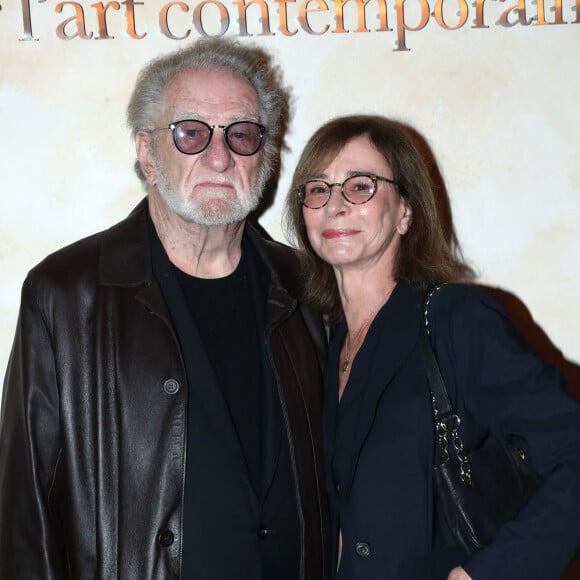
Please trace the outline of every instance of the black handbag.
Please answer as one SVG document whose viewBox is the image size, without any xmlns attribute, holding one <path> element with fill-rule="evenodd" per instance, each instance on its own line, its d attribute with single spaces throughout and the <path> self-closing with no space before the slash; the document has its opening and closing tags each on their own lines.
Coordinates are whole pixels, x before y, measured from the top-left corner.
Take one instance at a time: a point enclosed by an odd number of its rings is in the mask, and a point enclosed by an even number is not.
<svg viewBox="0 0 580 580">
<path fill-rule="evenodd" d="M 490 542 L 496 529 L 510 520 L 515 518 L 541 484 L 541 478 L 534 470 L 524 450 L 507 446 L 496 440 L 492 445 L 469 451 L 465 449 L 459 430 L 462 421 L 450 402 L 441 373 L 430 342 L 428 326 L 427 309 L 432 294 L 440 288 L 436 288 L 427 294 L 421 319 L 420 346 L 431 390 L 435 428 L 435 436 L 440 452 L 440 464 L 434 467 L 434 492 L 451 530 L 455 537 L 469 554 Z"/>
</svg>

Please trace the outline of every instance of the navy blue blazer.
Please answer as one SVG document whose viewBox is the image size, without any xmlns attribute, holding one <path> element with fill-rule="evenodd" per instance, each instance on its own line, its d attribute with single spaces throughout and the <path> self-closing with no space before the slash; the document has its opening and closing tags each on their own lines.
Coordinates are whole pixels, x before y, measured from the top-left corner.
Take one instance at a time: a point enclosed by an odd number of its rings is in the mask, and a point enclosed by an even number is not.
<svg viewBox="0 0 580 580">
<path fill-rule="evenodd" d="M 490 544 L 469 558 L 455 542 L 433 499 L 432 470 L 437 459 L 429 388 L 418 343 L 419 321 L 417 310 L 422 305 L 423 293 L 401 281 L 373 322 L 351 368 L 350 379 L 339 405 L 338 398 L 339 353 L 347 330 L 343 321 L 338 327 L 330 347 L 325 389 L 324 419 L 327 483 L 332 509 L 333 544 L 341 527 L 343 539 L 342 559 L 336 578 L 342 580 L 445 580 L 451 568 L 461 564 L 475 580 L 558 580 L 580 546 L 580 405 L 565 390 L 560 372 L 537 358 L 515 330 L 501 306 L 487 293 L 466 285 L 446 285 L 433 296 L 428 310 L 432 342 L 449 393 L 463 421 L 462 429 L 465 446 L 472 449 L 481 445 L 491 432 L 503 441 L 525 447 L 537 471 L 545 478 L 542 487 L 516 519 L 501 527 Z"/>
</svg>

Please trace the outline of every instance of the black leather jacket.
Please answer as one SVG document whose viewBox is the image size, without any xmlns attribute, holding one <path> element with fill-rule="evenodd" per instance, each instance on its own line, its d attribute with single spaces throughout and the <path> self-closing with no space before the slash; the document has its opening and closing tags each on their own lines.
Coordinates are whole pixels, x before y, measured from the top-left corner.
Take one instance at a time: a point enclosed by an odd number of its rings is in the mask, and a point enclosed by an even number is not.
<svg viewBox="0 0 580 580">
<path fill-rule="evenodd" d="M 99 579 L 180 579 L 184 469 L 186 453 L 186 398 L 174 395 L 186 381 L 183 361 L 169 313 L 152 273 L 146 223 L 147 211 L 145 199 L 128 218 L 109 229 L 52 254 L 30 272 L 23 286 L 17 330 L 5 380 L 0 430 L 0 578 L 14 580 Z M 301 580 L 321 580 L 329 577 L 326 537 L 327 529 L 320 437 L 321 367 L 326 342 L 321 324 L 295 301 L 297 265 L 294 254 L 284 246 L 262 239 L 249 225 L 247 233 L 273 275 L 267 306 L 265 338 L 278 386 L 289 439 L 300 510 L 302 547 Z"/>
</svg>

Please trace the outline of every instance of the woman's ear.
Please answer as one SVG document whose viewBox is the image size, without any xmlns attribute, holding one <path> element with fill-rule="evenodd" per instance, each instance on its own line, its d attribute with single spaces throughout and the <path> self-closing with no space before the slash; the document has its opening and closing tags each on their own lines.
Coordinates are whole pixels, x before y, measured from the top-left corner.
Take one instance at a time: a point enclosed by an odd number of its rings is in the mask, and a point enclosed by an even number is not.
<svg viewBox="0 0 580 580">
<path fill-rule="evenodd" d="M 144 131 L 138 131 L 135 136 L 135 143 L 137 156 L 142 172 L 146 179 L 149 185 L 155 185 L 157 178 L 155 165 L 153 162 L 153 158 L 151 149 L 152 145 L 151 140 L 151 134 Z"/>
<path fill-rule="evenodd" d="M 404 212 L 397 226 L 397 230 L 400 235 L 405 235 L 409 229 L 411 225 L 412 221 L 412 211 L 409 205 L 404 201 Z"/>
</svg>

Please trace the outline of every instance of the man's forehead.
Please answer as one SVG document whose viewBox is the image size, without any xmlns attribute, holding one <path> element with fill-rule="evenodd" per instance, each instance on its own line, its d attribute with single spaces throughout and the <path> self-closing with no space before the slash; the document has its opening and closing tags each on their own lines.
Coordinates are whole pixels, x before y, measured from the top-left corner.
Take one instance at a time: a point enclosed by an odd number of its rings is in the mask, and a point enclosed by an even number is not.
<svg viewBox="0 0 580 580">
<path fill-rule="evenodd" d="M 165 104 L 178 106 L 182 102 L 192 102 L 226 104 L 234 105 L 238 103 L 257 108 L 259 104 L 257 92 L 251 83 L 237 72 L 225 69 L 215 68 L 207 69 L 185 69 L 177 73 L 168 81 L 165 93 Z"/>
</svg>

